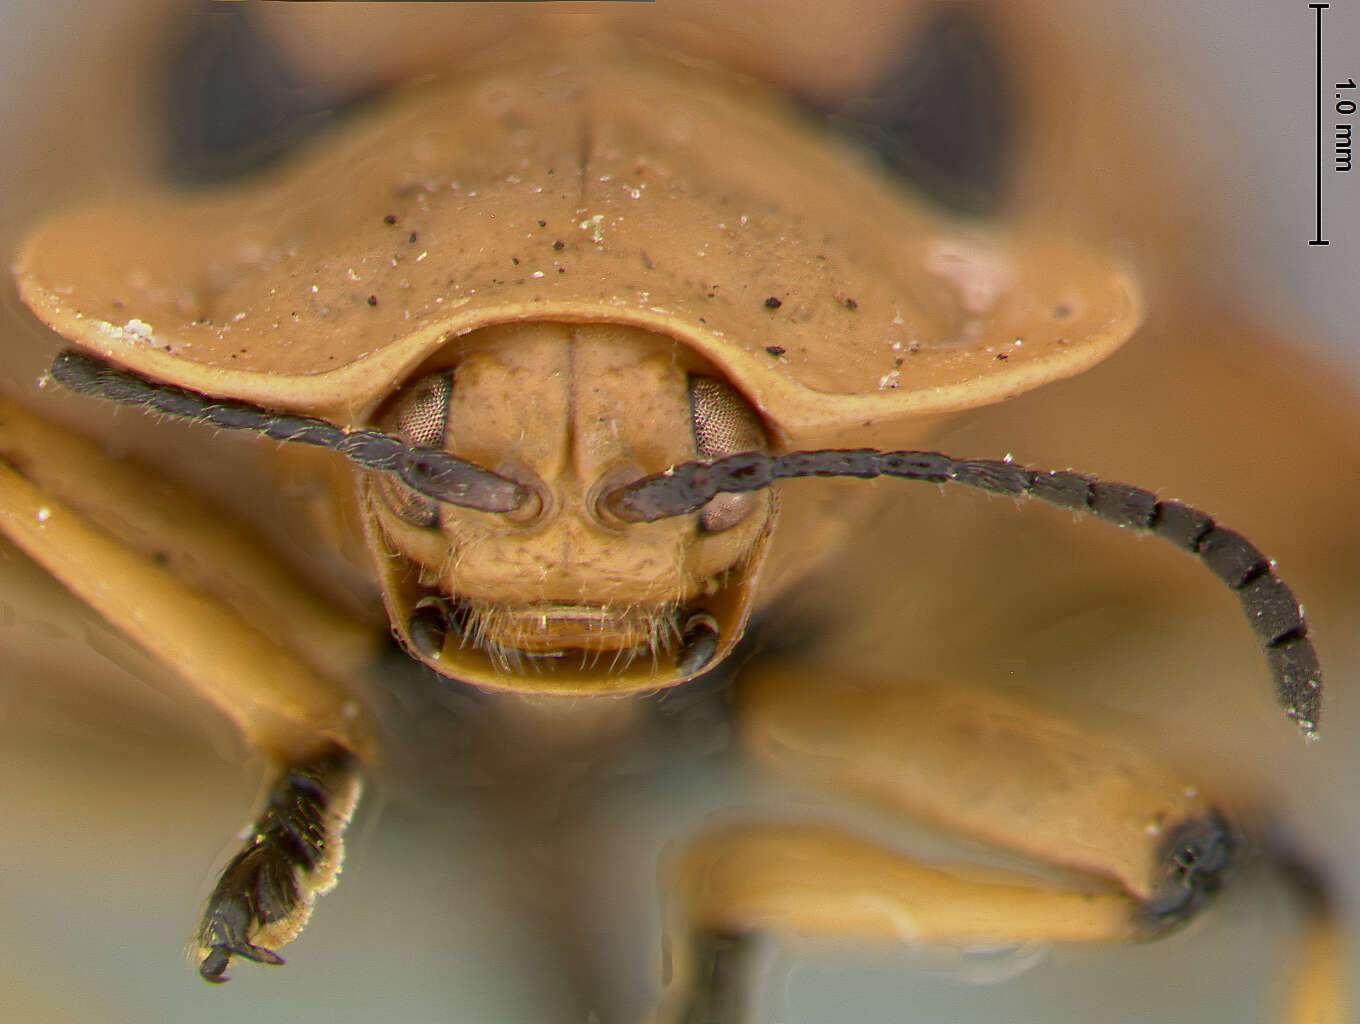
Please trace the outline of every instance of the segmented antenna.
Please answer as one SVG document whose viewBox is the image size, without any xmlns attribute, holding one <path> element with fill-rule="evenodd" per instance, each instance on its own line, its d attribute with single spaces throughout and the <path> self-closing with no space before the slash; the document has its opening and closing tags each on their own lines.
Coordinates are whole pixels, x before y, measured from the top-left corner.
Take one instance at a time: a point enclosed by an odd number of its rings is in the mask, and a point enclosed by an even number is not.
<svg viewBox="0 0 1360 1024">
<path fill-rule="evenodd" d="M 1279 705 L 1310 739 L 1317 733 L 1323 679 L 1299 604 L 1288 586 L 1275 575 L 1270 561 L 1242 535 L 1216 524 L 1208 514 L 1177 501 L 1161 501 L 1146 489 L 1063 471 L 1035 471 L 1006 461 L 954 459 L 939 453 L 908 451 L 882 452 L 872 449 L 796 452 L 772 457 L 751 451 L 708 463 L 687 463 L 612 491 L 603 499 L 607 509 L 622 520 L 647 522 L 696 511 L 717 494 L 758 490 L 783 477 L 894 477 L 938 483 L 957 483 L 998 494 L 1033 497 L 1056 506 L 1087 513 L 1120 527 L 1148 531 L 1195 555 L 1238 596 L 1246 615 L 1267 656 Z"/>
<path fill-rule="evenodd" d="M 216 426 L 222 429 L 251 431 L 279 441 L 302 443 L 336 450 L 357 464 L 379 471 L 395 473 L 411 488 L 438 501 L 488 512 L 510 512 L 522 505 L 530 493 L 521 485 L 438 449 L 406 445 L 400 438 L 372 430 L 347 430 L 324 420 L 273 411 L 242 401 L 212 398 L 127 370 L 81 350 L 65 350 L 55 358 L 48 371 L 51 378 L 73 391 L 117 402 L 141 406 L 167 415 Z"/>
</svg>

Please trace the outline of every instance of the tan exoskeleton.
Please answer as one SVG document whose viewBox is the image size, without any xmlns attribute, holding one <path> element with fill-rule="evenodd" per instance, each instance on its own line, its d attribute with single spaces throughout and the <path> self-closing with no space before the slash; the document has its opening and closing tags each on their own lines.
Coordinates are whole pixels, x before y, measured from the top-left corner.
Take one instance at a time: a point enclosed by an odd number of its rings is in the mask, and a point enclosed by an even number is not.
<svg viewBox="0 0 1360 1024">
<path fill-rule="evenodd" d="M 882 503 L 898 505 L 899 525 L 936 498 L 905 497 L 909 484 L 808 480 L 766 489 L 777 477 L 894 476 L 1029 497 L 1161 536 L 1195 555 L 1242 599 L 1288 715 L 1310 736 L 1317 728 L 1321 677 L 1298 603 L 1256 547 L 1194 508 L 1087 476 L 911 451 L 942 431 L 945 419 L 1090 370 L 1133 336 L 1146 311 L 1135 271 L 1056 224 L 981 225 L 927 207 L 764 85 L 645 40 L 656 34 L 629 22 L 629 32 L 522 38 L 463 61 L 457 74 L 405 87 L 282 165 L 219 191 L 121 200 L 57 214 L 28 237 L 14 265 L 20 294 L 36 316 L 76 346 L 53 362 L 50 378 L 72 389 L 197 421 L 336 451 L 310 472 L 331 482 L 325 511 L 350 559 L 367 562 L 393 631 L 409 655 L 449 680 L 541 709 L 665 690 L 730 665 L 753 617 L 800 605 L 800 584 L 827 568 Z M 730 962 L 757 932 L 962 944 L 1130 939 L 1155 936 L 1198 910 L 1242 842 L 1220 805 L 1159 759 L 1063 715 L 955 682 L 976 665 L 939 677 L 906 634 L 930 628 L 867 600 L 843 639 L 741 665 L 738 701 L 750 750 L 782 770 L 1073 873 L 1047 886 L 1018 873 L 927 864 L 837 826 L 794 821 L 725 821 L 678 855 L 663 1020 L 735 1020 L 739 985 Z M 107 619 L 169 665 L 279 767 L 265 810 L 210 896 L 196 939 L 203 977 L 220 982 L 233 956 L 273 964 L 338 874 L 342 835 L 379 746 L 359 682 L 371 646 L 347 615 L 182 491 L 153 491 L 142 471 L 6 402 L 0 409 L 0 530 Z M 1294 1013 L 1341 1013 L 1333 956 L 1316 955 Z M 872 622 L 884 651 L 846 657 Z M 860 560 L 896 557 L 881 528 Z M 1335 941 L 1320 902 L 1317 948 Z"/>
</svg>

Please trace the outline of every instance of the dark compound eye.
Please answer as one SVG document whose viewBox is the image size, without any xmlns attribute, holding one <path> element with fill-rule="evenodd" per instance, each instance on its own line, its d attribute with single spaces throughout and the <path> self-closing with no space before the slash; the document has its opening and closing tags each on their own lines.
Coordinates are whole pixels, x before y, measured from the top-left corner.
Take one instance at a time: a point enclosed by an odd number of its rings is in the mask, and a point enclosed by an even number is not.
<svg viewBox="0 0 1360 1024">
<path fill-rule="evenodd" d="M 390 401 L 378 418 L 377 425 L 381 430 L 396 435 L 407 444 L 418 447 L 444 449 L 448 410 L 452 387 L 452 371 L 445 370 L 422 378 L 401 391 Z M 424 528 L 434 528 L 438 523 L 439 503 L 421 494 L 402 483 L 392 474 L 384 474 L 379 485 L 380 490 L 391 509 L 408 524 Z"/>
<path fill-rule="evenodd" d="M 867 93 L 832 112 L 836 124 L 936 201 L 964 213 L 991 213 L 1003 200 L 1015 119 L 1004 65 L 976 7 L 951 3 L 929 17 L 898 58 Z"/>
<path fill-rule="evenodd" d="M 736 391 L 721 381 L 706 377 L 695 376 L 690 379 L 690 400 L 696 446 L 700 459 L 710 461 L 746 451 L 768 451 L 760 416 Z M 710 533 L 722 532 L 741 523 L 762 500 L 756 491 L 738 494 L 719 494 L 709 501 L 700 512 L 700 523 L 703 530 Z"/>
</svg>

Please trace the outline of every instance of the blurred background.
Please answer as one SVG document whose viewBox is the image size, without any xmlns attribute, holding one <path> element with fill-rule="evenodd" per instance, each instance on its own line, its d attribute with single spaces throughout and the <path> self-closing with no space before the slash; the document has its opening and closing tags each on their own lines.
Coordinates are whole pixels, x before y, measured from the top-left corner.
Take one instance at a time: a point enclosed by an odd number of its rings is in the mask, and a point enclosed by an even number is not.
<svg viewBox="0 0 1360 1024">
<path fill-rule="evenodd" d="M 642 1018 L 656 992 L 658 865 L 687 826 L 726 806 L 775 798 L 724 754 L 720 728 L 638 756 L 600 780 L 567 835 L 540 848 L 538 819 L 491 823 L 485 793 L 403 780 L 381 782 L 353 831 L 345 877 L 279 971 L 239 965 L 224 990 L 208 990 L 180 953 L 198 908 L 260 793 L 263 769 L 222 722 L 176 699 L 172 677 L 78 608 L 20 554 L 0 549 L 0 808 L 0 1002 L 12 1020 L 120 1022 L 168 1021 L 623 1022 Z M 1360 179 L 1331 171 L 1331 149 L 1324 150 L 1323 215 L 1328 247 L 1307 246 L 1314 229 L 1314 14 L 1304 3 L 1055 1 L 1043 13 L 1120 58 L 1090 65 L 1147 105 L 1108 108 L 1109 127 L 1135 144 L 1164 145 L 1170 209 L 1193 201 L 1203 285 L 1325 367 L 1319 405 L 1353 407 L 1360 382 Z M 754 981 L 760 1020 L 787 1022 L 913 1020 L 1057 1021 L 1187 1019 L 1208 1023 L 1266 1018 L 1278 961 L 1290 948 L 1292 918 L 1281 888 L 1249 872 L 1209 916 L 1166 941 L 1130 949 L 1003 950 L 957 956 L 909 951 L 865 954 L 763 948 Z M 6 31 L 0 41 L 0 245 L 10 252 L 46 208 L 148 182 L 162 162 L 153 89 L 178 30 L 213 4 L 2 0 Z M 1328 737 L 1317 751 L 1280 743 L 1303 760 L 1288 818 L 1340 872 L 1341 895 L 1353 936 L 1360 918 L 1360 813 L 1352 801 L 1360 635 L 1333 636 Z M 297 64 L 315 109 L 429 63 L 442 36 L 341 32 L 310 50 L 285 32 L 278 46 Z M 26 398 L 54 347 L 5 286 L 0 389 Z M 1360 8 L 1342 1 L 1324 13 L 1324 82 L 1360 77 Z M 476 5 L 477 30 L 460 31 L 461 5 L 444 4 L 460 46 L 501 34 L 489 5 Z M 224 460 L 248 460 L 248 445 L 224 439 Z M 630 17 L 666 18 L 669 4 L 661 0 Z M 798 17 L 789 17 L 770 36 L 798 36 Z M 893 3 L 865 8 L 894 26 Z M 310 4 L 309 18 L 326 17 L 330 5 Z"/>
</svg>

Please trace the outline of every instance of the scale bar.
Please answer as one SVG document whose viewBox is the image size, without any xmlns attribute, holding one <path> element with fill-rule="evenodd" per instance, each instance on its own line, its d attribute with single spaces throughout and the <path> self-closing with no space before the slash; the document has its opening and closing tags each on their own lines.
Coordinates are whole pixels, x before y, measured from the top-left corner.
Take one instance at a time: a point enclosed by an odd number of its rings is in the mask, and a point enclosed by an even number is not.
<svg viewBox="0 0 1360 1024">
<path fill-rule="evenodd" d="M 1316 224 L 1314 237 L 1307 242 L 1310 246 L 1331 244 L 1322 237 L 1322 138 L 1321 119 L 1322 109 L 1322 11 L 1331 5 L 1324 3 L 1313 3 L 1308 6 L 1316 11 L 1316 40 L 1315 45 L 1316 67 L 1315 77 L 1316 97 L 1315 136 L 1315 165 L 1316 183 L 1315 196 Z"/>
</svg>

